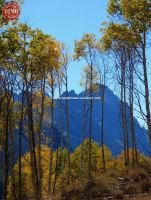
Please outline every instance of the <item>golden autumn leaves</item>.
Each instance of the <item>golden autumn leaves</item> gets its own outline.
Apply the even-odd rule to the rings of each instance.
[[[102,33],[103,31],[103,36],[101,40],[102,44],[102,48],[103,50],[107,50],[114,46],[115,44],[119,45],[119,48],[122,44],[122,46],[126,45],[127,46],[136,46],[141,43],[141,35],[145,29],[146,32],[150,29],[151,21],[151,14],[149,1],[139,0],[130,0],[132,1],[126,0],[110,0],[108,6],[108,12],[110,17],[114,17],[112,22],[106,24],[105,28],[100,29]]]

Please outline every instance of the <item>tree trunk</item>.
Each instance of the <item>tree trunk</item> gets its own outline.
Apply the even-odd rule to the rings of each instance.
[[[65,83],[66,93],[66,109],[65,107],[66,111],[66,125],[67,139],[67,144],[68,158],[68,180],[67,181],[69,185],[70,183],[70,140],[69,125],[69,114],[68,99],[68,81],[67,72],[67,68],[66,71]]]
[[[41,82],[41,96],[42,94],[41,101],[41,110],[39,122],[38,138],[38,169],[39,185],[39,198],[42,199],[42,186],[43,184],[42,179],[43,175],[42,173],[41,158],[41,136],[42,126],[44,113],[44,109],[45,93],[45,76]]]
[[[104,173],[106,170],[105,156],[104,145],[104,101],[105,89],[105,85],[104,84],[101,86],[99,87],[102,87],[101,94],[102,98],[101,101],[102,99],[101,108],[102,106],[101,111],[101,141],[102,153],[102,157],[103,171]]]
[[[7,106],[6,113],[5,128],[5,137],[4,152],[4,183],[3,196],[3,200],[7,200],[8,190],[8,180],[9,166],[8,151],[9,150],[8,147],[8,143],[9,127],[9,121],[10,109],[9,111],[10,104],[10,100],[9,98],[11,97],[7,97],[7,103],[6,108]],[[5,94],[8,95],[10,94]]]
[[[54,184],[53,189],[53,196],[55,194],[56,186],[56,184],[58,176],[58,167],[59,153],[59,149],[58,142],[58,138],[56,135],[57,139],[57,148],[56,157],[55,170]]]
[[[40,200],[39,197],[39,186],[38,171],[37,166],[36,151],[35,146],[36,148],[35,141],[34,132],[33,123],[33,119],[32,106],[33,108],[32,103],[32,85],[31,88],[30,94],[28,90],[29,85],[26,85],[27,104],[28,122],[28,127],[29,139],[30,155],[30,161],[32,172],[32,178],[34,190],[36,200]]]
[[[23,126],[24,110],[24,83],[23,85],[22,93],[21,106],[21,114],[19,126],[19,177],[18,175],[19,181],[19,192],[18,196],[19,200],[22,200],[22,163],[21,159],[22,155],[22,140],[23,130]]]
[[[91,171],[92,165],[91,167],[92,153],[92,108],[93,110],[92,106],[93,108],[92,94],[93,90],[92,92],[93,77],[93,67],[91,62],[90,71],[91,69],[90,73],[90,77],[91,75],[90,80],[90,117],[89,115],[90,119],[89,134],[89,142],[88,157],[88,179],[92,180],[91,179],[92,177],[91,173]]]
[[[81,146],[81,150],[80,155],[81,153],[80,158],[80,165],[79,176],[82,177],[82,173],[83,163],[84,147],[83,143],[84,144],[85,129],[85,121],[86,107],[86,99],[84,99],[83,109],[82,122],[82,139]],[[85,92],[84,96],[85,98],[87,87],[87,82],[86,80]]]
[[[50,157],[49,170],[48,185],[48,196],[52,195],[51,194],[52,188],[52,172],[53,156],[54,140],[54,78],[52,73],[54,72],[51,72],[51,82],[52,80],[51,87],[51,93],[52,97],[51,102],[51,128],[50,143]]]
[[[129,90],[129,94],[130,110],[130,123],[131,135],[132,151],[132,165],[134,165],[138,163],[137,152],[136,141],[135,136],[135,132],[134,117],[134,68],[133,61],[131,61],[131,58],[129,58],[131,62],[130,64],[129,71],[130,69],[129,82],[130,87]]]
[[[125,69],[124,67],[124,89],[123,87],[124,91],[124,105],[123,103],[124,107],[124,110],[123,108],[124,113],[123,118],[124,116],[124,126],[125,130],[126,144],[126,153],[127,155],[126,154],[127,160],[126,165],[129,165],[129,133],[128,135],[129,131],[128,133],[127,118],[127,110],[126,95],[126,82],[125,84],[126,80],[126,76],[125,78],[126,74]]]
[[[120,83],[121,87],[120,89],[121,97],[120,105],[121,119],[122,126],[123,138],[124,154],[124,161],[126,166],[127,164],[127,145],[126,141],[125,122],[124,107],[124,85],[125,73],[124,75],[125,71],[124,69],[125,67],[123,61],[123,56],[122,54],[121,61],[121,66],[120,71],[121,69],[121,75],[120,80],[121,78],[120,82],[121,81]]]
[[[15,181],[14,166],[15,162],[14,159],[15,161],[14,155],[15,151],[14,140],[14,131],[13,116],[13,109],[11,104],[10,113],[10,121],[9,119],[10,123],[10,128],[9,126],[10,132],[11,148],[11,186],[12,196],[12,200],[16,200],[16,190]]]
[[[144,31],[143,38],[142,51],[143,49],[143,69],[144,77],[145,93],[145,99],[146,113],[146,117],[148,129],[148,131],[150,142],[151,144],[151,121],[150,106],[150,101],[149,92],[148,77],[147,70],[146,55],[146,31]]]

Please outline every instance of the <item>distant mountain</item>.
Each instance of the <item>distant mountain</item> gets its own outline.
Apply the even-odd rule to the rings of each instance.
[[[120,100],[107,86],[105,90],[104,113],[104,140],[107,147],[111,149],[114,156],[120,154],[123,149],[123,142],[122,129],[120,117]],[[89,96],[85,90],[77,95],[73,89],[68,93],[68,97],[72,98],[68,100],[69,110],[69,123],[70,139],[70,143],[71,151],[73,151],[77,146],[81,144],[82,138],[82,125],[84,105],[84,99],[82,99],[84,96],[89,97]],[[66,106],[66,102],[65,98],[67,94],[65,92],[61,95],[61,99],[55,100],[54,115],[54,142],[55,142],[54,146],[55,150],[60,144],[60,139],[62,135],[62,140],[64,147],[66,144],[66,111],[65,113]],[[97,97],[93,99],[92,127],[92,136],[95,141],[100,145],[101,135],[101,99],[97,98],[101,96],[100,91],[101,90],[97,90],[97,91],[93,93],[93,97]],[[135,129],[136,135],[136,139],[137,147],[139,150],[147,155],[151,153],[151,147],[148,139],[147,130],[140,126],[136,118],[134,118]],[[84,135],[86,139],[89,135],[89,127],[90,123],[89,116],[89,104],[90,100],[86,100],[86,111],[84,119],[85,127],[85,131]],[[43,123],[42,131],[44,135],[50,137],[51,133],[51,124],[50,126],[51,119],[47,118],[48,119],[44,118]],[[24,153],[28,151],[28,140],[26,135],[24,132],[22,141],[23,147],[22,149]],[[19,141],[18,130],[15,130],[15,145],[16,157],[18,157],[18,143]],[[130,135],[129,108],[128,103],[127,105],[127,119],[129,135]],[[15,100],[18,101],[21,99],[19,94],[15,95]],[[50,117],[50,108],[46,111],[48,112]],[[63,111],[60,113],[60,105]],[[130,138],[129,139],[129,143],[131,143]],[[62,126],[60,123],[62,120]],[[43,137],[46,139],[47,141],[47,137]],[[62,115],[60,119],[60,114]],[[49,96],[47,93],[47,97]]]
[[[105,93],[105,104],[104,127],[104,131],[105,143],[112,152],[114,156],[120,154],[123,149],[123,143],[122,128],[120,120],[120,101],[118,97],[106,86]],[[72,99],[68,100],[69,104],[69,123],[71,150],[73,150],[81,143],[82,127],[82,118],[84,107],[84,99],[75,99],[84,97],[85,91],[81,92],[80,94],[76,94],[74,90],[71,90],[68,94],[69,97],[75,97]],[[100,144],[101,126],[101,99],[93,99],[93,108],[92,127],[92,131],[93,139]],[[147,131],[139,125],[137,119],[134,119],[136,138],[137,148],[146,155],[150,154],[150,145],[148,140]],[[67,95],[63,92],[61,100],[56,100],[55,109],[55,125],[59,132],[60,131],[58,125],[60,122],[60,114],[59,105],[61,104],[63,109],[62,114],[63,127],[64,137],[66,134],[66,122],[65,105],[65,101],[63,98]],[[85,138],[87,138],[89,134],[89,109],[88,111],[89,105],[89,100],[86,100],[87,110],[87,114],[85,114],[85,123],[86,129],[85,134]],[[101,97],[99,90],[93,93],[93,97]],[[127,119],[129,130],[129,136],[130,134],[130,128],[129,115]],[[129,107],[127,104],[127,113],[129,113]],[[129,141],[131,143],[130,138]]]

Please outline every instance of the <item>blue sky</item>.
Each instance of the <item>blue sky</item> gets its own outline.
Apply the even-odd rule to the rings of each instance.
[[[55,37],[56,39],[65,43],[71,53],[73,53],[74,45],[74,40],[81,38],[83,33],[95,33],[99,38],[99,30],[101,26],[101,23],[107,19],[107,15],[106,11],[107,5],[107,0],[24,0],[24,4],[22,6],[22,10],[20,18],[21,22],[26,22],[33,28],[37,28],[41,29],[45,33],[49,34]],[[81,73],[82,73],[82,69],[85,64],[84,62],[71,62],[69,68],[69,89],[73,89],[77,92],[80,92],[82,90],[79,85]]]

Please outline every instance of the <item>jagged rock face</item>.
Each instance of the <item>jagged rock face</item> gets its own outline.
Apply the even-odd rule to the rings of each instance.
[[[120,117],[120,100],[110,89],[106,87],[105,92],[104,115],[104,139],[105,143],[111,150],[114,156],[120,154],[123,149],[123,142],[122,129]],[[81,143],[82,133],[82,118],[84,107],[84,99],[75,99],[84,97],[85,92],[84,91],[77,95],[74,90],[73,90],[68,93],[68,97],[77,97],[74,99],[69,99],[69,126],[70,134],[71,150],[73,150]],[[101,99],[93,99],[92,130],[92,135],[94,140],[100,144],[101,132]],[[147,132],[144,128],[142,128],[136,119],[134,119],[136,136],[137,148],[142,152],[146,154],[150,153],[150,147],[148,139]],[[87,112],[85,115],[85,139],[89,134],[89,100],[86,100],[86,108]],[[61,102],[63,110],[62,113],[63,124],[64,136],[66,135],[66,123],[65,104],[65,100],[62,99]],[[59,130],[58,124],[60,119],[59,116],[60,112],[59,111],[59,100],[56,100],[55,113],[55,121],[56,127]],[[127,104],[127,119],[129,134],[130,136],[129,108]],[[93,95],[95,97],[101,97],[99,89],[98,91],[94,92]],[[66,93],[62,93],[62,97],[66,97]],[[130,138],[129,139],[129,143],[131,143]]]

